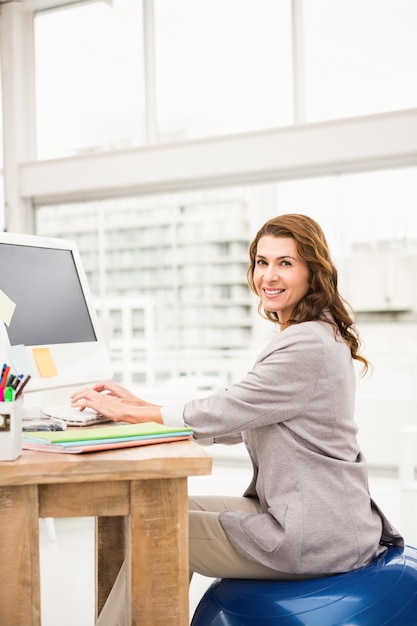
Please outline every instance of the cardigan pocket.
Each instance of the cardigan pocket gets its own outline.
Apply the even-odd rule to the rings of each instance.
[[[269,508],[270,513],[265,513],[246,517],[242,522],[242,528],[247,535],[263,550],[267,552],[272,552],[277,549],[283,540],[285,535],[285,518],[287,509],[287,505],[280,505]]]

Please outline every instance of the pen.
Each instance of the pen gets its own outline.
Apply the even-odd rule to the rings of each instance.
[[[9,386],[4,389],[4,402],[12,402],[14,399],[15,391],[12,386],[11,388]]]
[[[23,378],[22,378],[20,382],[17,386],[15,396],[15,400],[20,396],[24,388],[31,378],[31,376],[29,375],[27,375]]]
[[[14,378],[15,380],[15,375],[12,373],[8,376],[5,387],[9,386],[13,386]]]
[[[10,368],[11,367],[6,365],[6,368],[3,368],[1,381],[0,382],[0,388],[4,388],[6,385],[6,384],[10,369]]]
[[[18,375],[20,376],[15,375],[13,379],[9,386],[13,387],[16,390],[20,382],[23,378],[23,375]]]

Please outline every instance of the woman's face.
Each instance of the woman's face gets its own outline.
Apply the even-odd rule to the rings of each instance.
[[[280,324],[284,324],[290,319],[294,308],[307,292],[309,288],[309,273],[307,264],[298,254],[295,239],[288,237],[276,237],[267,235],[260,238],[258,242],[254,270],[253,279],[256,290],[262,302],[263,308],[268,311],[277,313]]]

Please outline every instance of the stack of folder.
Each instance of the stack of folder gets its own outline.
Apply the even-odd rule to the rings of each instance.
[[[82,453],[153,444],[189,439],[192,437],[192,429],[187,427],[173,428],[157,423],[147,422],[148,423],[112,425],[90,428],[78,428],[73,430],[23,433],[22,442],[22,449],[61,453]]]

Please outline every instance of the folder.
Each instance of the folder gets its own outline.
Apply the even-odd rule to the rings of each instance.
[[[163,443],[188,439],[192,438],[192,429],[187,427],[174,428],[151,422],[139,424],[131,424],[113,425],[82,429],[78,428],[73,430],[24,433],[22,439],[22,449],[61,453],[82,453]]]

